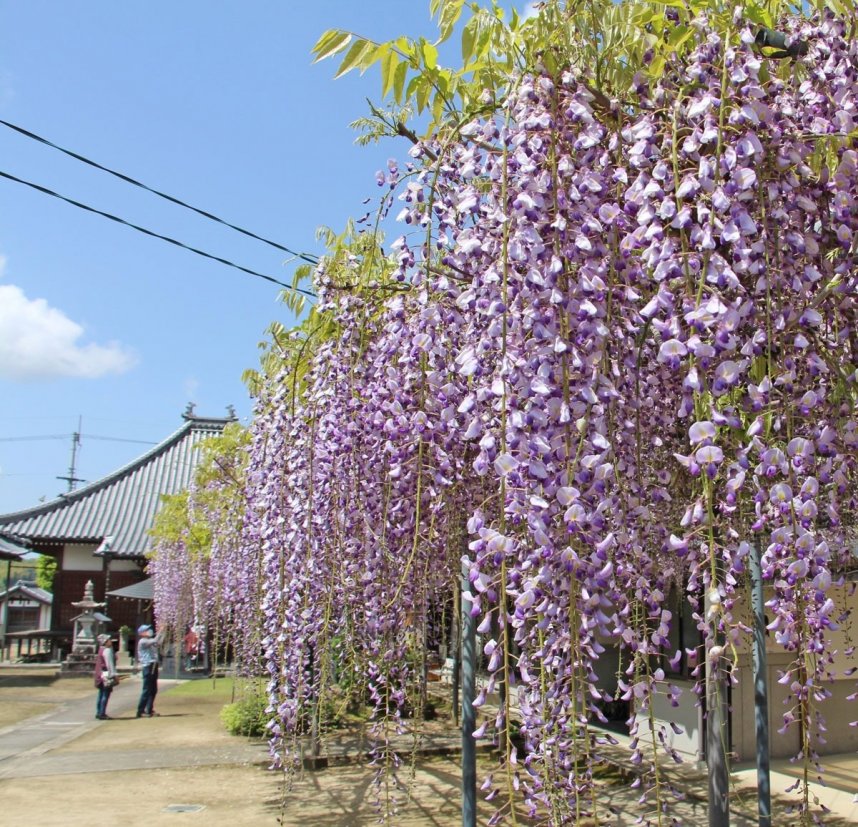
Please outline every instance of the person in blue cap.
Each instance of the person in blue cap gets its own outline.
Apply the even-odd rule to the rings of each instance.
[[[142,671],[142,688],[137,710],[136,717],[140,718],[144,715],[151,718],[159,715],[154,709],[154,703],[157,692],[160,654],[159,649],[162,639],[161,632],[156,637],[151,625],[142,625],[138,628],[137,659],[137,665]]]

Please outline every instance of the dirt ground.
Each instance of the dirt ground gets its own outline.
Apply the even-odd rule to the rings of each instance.
[[[129,827],[276,827],[362,827],[378,823],[381,809],[394,813],[389,823],[398,827],[458,827],[461,823],[461,773],[457,756],[418,759],[412,779],[409,766],[399,774],[412,793],[409,799],[403,789],[379,790],[373,783],[373,767],[353,763],[304,773],[287,786],[282,774],[268,770],[267,750],[261,742],[228,735],[218,718],[222,706],[231,700],[231,683],[192,682],[161,690],[156,704],[161,717],[137,719],[134,713],[140,682],[130,677],[115,691],[108,709],[114,720],[94,721],[95,690],[88,679],[54,679],[52,671],[15,674],[0,666],[0,825],[35,827],[88,827],[101,821]],[[638,803],[639,793],[622,783],[607,782],[599,791],[600,827],[626,827],[645,823],[653,808]],[[696,827],[708,823],[705,803],[697,797],[671,806],[672,823]],[[731,827],[750,827],[757,822],[754,796],[735,796]],[[487,825],[493,806],[480,799],[477,824]],[[827,817],[824,823],[833,827],[857,823],[849,817]],[[854,778],[854,762],[838,766],[838,775]],[[774,824],[789,827],[794,821],[781,810]],[[481,780],[490,768],[484,755],[477,775]]]
[[[46,714],[56,709],[60,701],[54,682],[54,669],[17,669],[6,667],[0,673],[0,730],[31,717]],[[67,679],[62,694],[63,698],[74,699],[88,696],[93,692],[92,679],[86,678]]]
[[[142,770],[132,773],[105,773],[33,779],[35,786],[0,781],[0,794],[5,812],[22,814],[21,820],[5,822],[0,811],[0,823],[44,827],[91,827],[94,817],[125,827],[148,827],[152,825],[199,825],[207,827],[253,827],[282,824],[291,827],[354,827],[378,823],[370,773],[362,767],[348,767],[306,775],[287,793],[277,776],[259,767],[228,767]],[[415,784],[416,796],[395,823],[404,827],[453,827],[462,823],[458,802],[458,769],[452,761],[438,760],[421,765]],[[202,805],[204,809],[194,812],[166,812],[170,805]],[[48,793],[33,795],[34,787]],[[489,813],[479,823],[485,824]]]
[[[196,824],[211,827],[285,826],[356,827],[378,823],[379,796],[372,785],[373,769],[353,764],[300,775],[287,787],[282,774],[266,769],[266,751],[259,743],[227,734],[219,719],[220,708],[232,698],[220,688],[209,692],[201,685],[197,694],[185,696],[181,687],[160,692],[156,704],[161,717],[136,719],[133,706],[140,683],[131,678],[116,690],[107,710],[115,719],[103,722],[85,720],[96,695],[89,679],[53,679],[53,671],[30,670],[22,675],[0,669],[0,708],[5,712],[0,734],[17,726],[28,728],[47,726],[49,712],[60,722],[64,709],[80,728],[33,756],[20,758],[17,767],[8,768],[9,760],[0,761],[0,824],[34,827],[90,827],[96,819],[131,827]],[[393,823],[407,827],[450,827],[461,824],[458,763],[453,759],[441,757],[419,763],[412,786],[415,795]],[[196,759],[215,762],[204,766],[162,766]],[[392,807],[406,800],[402,790],[390,791]],[[479,823],[485,824],[491,811],[487,808]],[[3,767],[16,777],[2,778]]]

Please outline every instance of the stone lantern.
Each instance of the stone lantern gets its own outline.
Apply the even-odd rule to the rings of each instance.
[[[93,595],[94,588],[92,581],[88,581],[85,587],[83,600],[70,603],[74,608],[82,609],[81,613],[73,618],[74,625],[72,650],[62,667],[62,673],[85,673],[94,669],[98,647],[97,638],[99,634],[103,633],[111,619],[98,610],[104,608],[106,604],[102,602],[95,602]]]

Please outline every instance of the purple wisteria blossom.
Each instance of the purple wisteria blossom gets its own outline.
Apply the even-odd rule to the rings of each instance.
[[[782,81],[753,50],[753,28],[741,26],[729,48],[703,24],[693,27],[693,50],[658,82],[636,75],[633,107],[607,115],[574,72],[521,74],[500,112],[468,123],[456,141],[415,145],[406,184],[395,164],[379,177],[389,204],[401,195],[404,233],[388,254],[390,292],[356,291],[327,259],[316,274],[319,308],[335,332],[267,381],[253,426],[244,535],[229,576],[246,585],[242,561],[256,574],[264,614],[261,645],[269,678],[272,750],[284,766],[300,760],[299,736],[324,729],[326,700],[353,691],[372,708],[376,766],[396,768],[395,738],[420,702],[426,649],[450,637],[455,586],[464,561],[488,669],[486,697],[502,688],[505,703],[475,736],[508,736],[515,708],[520,742],[503,737],[502,768],[485,785],[488,796],[503,803],[512,789],[533,816],[566,825],[592,806],[593,771],[608,736],[595,728],[609,704],[628,704],[633,761],[645,767],[644,796],[674,752],[647,728],[656,695],[680,703],[671,675],[683,665],[700,680],[707,664],[728,661],[748,632],[741,605],[751,544],[761,550],[772,638],[795,662],[784,670],[791,701],[785,721],[810,745],[834,667],[826,655],[839,620],[835,591],[854,538],[858,444],[858,259],[858,153],[841,140],[819,151],[821,137],[852,122],[856,110],[855,45],[841,20],[786,21],[789,34],[808,43],[801,80]],[[687,601],[701,645],[678,652],[674,633]],[[156,562],[165,582],[184,584],[167,553]],[[355,283],[365,264],[358,255],[339,265]],[[161,612],[174,612],[166,589]]]

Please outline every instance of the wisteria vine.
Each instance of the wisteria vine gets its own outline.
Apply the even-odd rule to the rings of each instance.
[[[632,761],[646,767],[643,795],[655,824],[668,817],[660,762],[679,757],[656,727],[652,698],[677,699],[670,675],[685,660],[701,683],[707,665],[731,669],[749,631],[742,607],[752,546],[760,549],[773,641],[793,658],[782,676],[792,695],[783,725],[800,727],[802,754],[811,761],[820,732],[820,711],[835,673],[830,636],[842,620],[833,595],[852,559],[856,513],[858,154],[854,145],[858,48],[842,21],[830,17],[782,21],[789,38],[807,45],[797,61],[768,62],[755,47],[755,28],[737,18],[726,32],[712,33],[703,17],[694,20],[694,49],[656,82],[639,73],[626,100],[603,102],[583,75],[538,67],[513,79],[502,111],[467,122],[453,140],[417,144],[402,169],[393,162],[379,182],[401,205],[405,233],[393,243],[392,292],[339,290],[344,275],[323,263],[316,275],[321,311],[332,319],[337,333],[319,344],[299,382],[290,366],[270,381],[259,403],[248,480],[250,530],[243,541],[263,554],[265,638],[275,755],[287,766],[300,758],[299,736],[323,731],[323,698],[347,674],[365,688],[374,713],[375,758],[388,815],[395,811],[396,739],[419,694],[430,618],[451,601],[462,558],[467,564],[490,677],[477,705],[498,689],[502,700],[489,728],[501,736],[501,768],[483,787],[499,806],[494,820],[515,823],[524,813],[556,825],[577,823],[599,809],[592,772],[608,736],[598,728],[608,697],[596,676],[601,657],[617,657],[618,697],[631,702]],[[677,605],[689,600],[701,641],[692,652],[671,645]],[[810,818],[806,774],[800,811]],[[511,737],[514,712],[523,740]]]
[[[158,519],[154,533],[153,554],[147,569],[153,580],[156,618],[159,626],[170,630],[179,641],[189,626],[205,633],[215,659],[227,652],[243,674],[258,675],[262,672],[262,615],[260,609],[262,582],[261,558],[257,547],[246,542],[252,535],[254,513],[247,510],[245,469],[248,458],[248,435],[237,425],[231,424],[222,436],[211,438],[202,448],[203,455],[189,491],[169,500]]]

